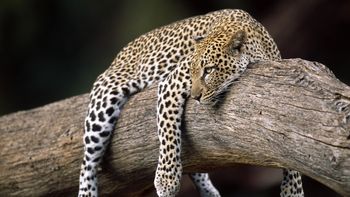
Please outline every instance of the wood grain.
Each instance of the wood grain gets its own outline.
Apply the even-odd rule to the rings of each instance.
[[[263,166],[292,168],[328,186],[343,196],[350,196],[350,87],[341,82],[322,64],[298,59],[290,59],[279,62],[262,62],[251,65],[239,80],[233,84],[222,103],[215,108],[199,105],[191,100],[186,104],[185,125],[182,136],[183,146],[182,158],[185,172],[203,171],[232,166],[239,163]],[[31,110],[14,113],[0,117],[0,196],[77,196],[79,171],[83,153],[83,122],[88,102],[88,95],[84,94]],[[152,187],[153,179],[158,157],[158,141],[156,129],[156,95],[157,87],[153,87],[132,97],[125,106],[117,125],[110,148],[106,156],[99,174],[101,194],[117,194],[121,196],[142,195],[142,192]]]

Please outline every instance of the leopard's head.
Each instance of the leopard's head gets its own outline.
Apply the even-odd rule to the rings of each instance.
[[[229,23],[224,23],[212,29],[209,34],[201,39],[197,39],[192,57],[191,66],[190,65],[192,82],[191,97],[203,104],[215,104],[221,94],[226,91],[228,86],[243,73],[248,65],[253,62],[263,60],[280,60],[281,58],[280,53],[275,43],[270,35],[262,25],[255,20],[251,19],[246,21]]]
[[[229,85],[242,73],[250,62],[249,57],[246,53],[247,49],[245,45],[247,40],[247,34],[245,30],[237,29],[233,28],[221,27],[209,34],[201,40],[198,40],[192,57],[191,66],[191,78],[192,82],[191,97],[203,104],[212,104],[216,102],[219,95],[226,90]]]

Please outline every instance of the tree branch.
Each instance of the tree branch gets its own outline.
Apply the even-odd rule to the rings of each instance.
[[[191,100],[187,104],[185,117],[186,123],[182,138],[183,142],[182,158],[185,172],[204,171],[229,166],[240,163],[274,167],[283,167],[295,169],[321,182],[344,196],[349,196],[350,192],[350,88],[341,82],[323,65],[298,59],[292,59],[279,62],[262,62],[251,66],[231,88],[220,107],[214,108],[199,105]],[[0,118],[0,196],[45,196],[49,194],[66,195],[71,196],[77,194],[79,173],[83,152],[83,122],[88,103],[88,95],[84,94],[35,109],[7,115]],[[158,143],[156,124],[156,86],[150,89],[133,96],[123,109],[109,150],[102,165],[102,170],[99,175],[101,193],[106,194],[116,193],[126,195],[137,195],[152,186],[158,155]]]

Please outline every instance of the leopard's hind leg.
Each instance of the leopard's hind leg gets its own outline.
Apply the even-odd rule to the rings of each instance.
[[[87,196],[98,197],[97,172],[97,168],[101,161],[107,147],[110,141],[111,136],[122,107],[130,95],[138,91],[143,88],[139,81],[130,79],[120,80],[116,80],[118,73],[111,75],[104,74],[100,75],[94,84],[93,88],[90,95],[90,101],[87,115],[85,121],[84,146],[84,156],[81,168],[80,178],[79,197]]]

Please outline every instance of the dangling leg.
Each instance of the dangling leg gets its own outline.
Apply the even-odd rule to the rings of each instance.
[[[116,121],[119,116],[121,108],[131,93],[137,90],[129,84],[132,82],[117,85],[119,83],[107,78],[100,77],[95,83],[91,95],[88,113],[85,122],[84,145],[84,158],[82,166],[81,164],[80,182],[79,197],[89,196],[96,197],[98,196],[97,178],[97,168],[101,161],[107,146],[109,143]]]
[[[164,81],[159,84],[157,113],[158,121],[158,135],[160,144],[158,164],[154,181],[158,196],[163,197],[171,197],[176,195],[180,187],[180,182],[182,173],[181,154],[181,120],[186,99],[188,98],[191,87],[191,82],[187,62],[182,62],[182,64],[173,71]],[[211,183],[207,174],[199,174],[195,177],[200,177],[205,180],[203,181],[204,187],[198,184],[200,191],[209,189],[212,196],[219,196],[219,194]],[[204,191],[203,196],[209,196]]]
[[[193,173],[195,174],[190,174],[190,176],[192,180],[200,194],[201,197],[220,197],[220,193],[218,191],[213,185],[209,177],[208,173]]]
[[[181,153],[181,121],[184,105],[189,92],[187,88],[190,86],[190,80],[188,76],[188,68],[184,67],[177,67],[164,81],[159,84],[158,96],[157,115],[158,136],[160,144],[158,164],[155,176],[154,183],[157,193],[159,197],[173,197],[178,193],[180,186],[180,182],[182,174]],[[187,78],[178,76],[181,71]],[[182,69],[187,69],[186,72]]]
[[[283,179],[281,185],[281,191],[280,196],[283,197],[304,197],[304,193],[303,191],[301,175],[299,172],[292,170],[287,169],[283,169]]]

